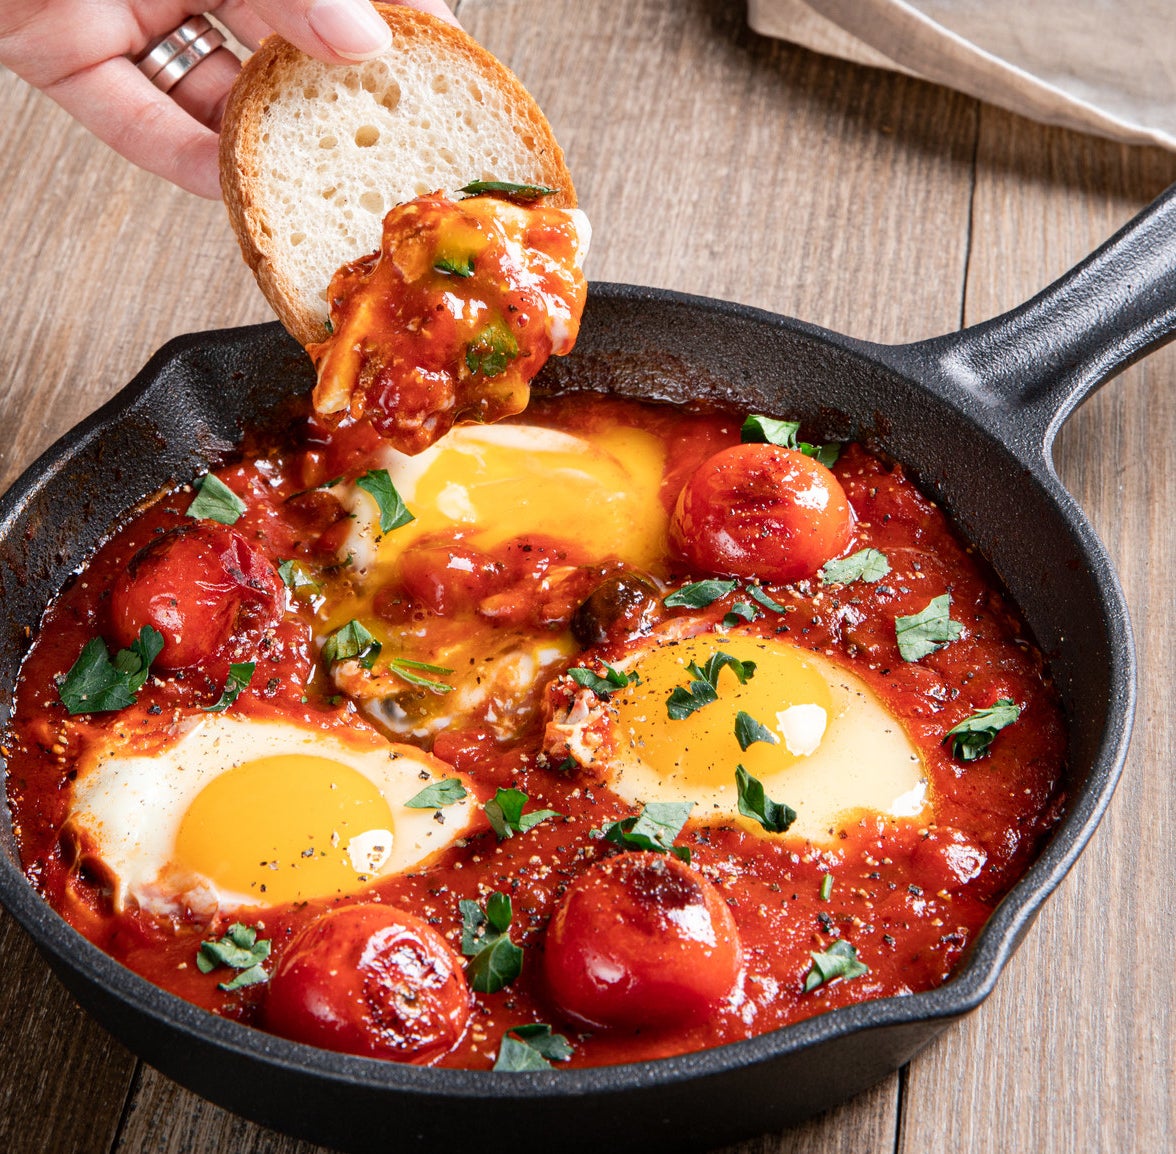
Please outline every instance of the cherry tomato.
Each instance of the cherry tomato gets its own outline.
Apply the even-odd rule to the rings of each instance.
[[[596,863],[570,886],[548,927],[543,963],[546,985],[556,1004],[567,1016],[590,1026],[655,1027],[692,1023],[705,1018],[732,992],[742,967],[742,949],[735,921],[717,889],[701,875],[673,856],[634,851]]]
[[[111,591],[111,614],[115,638],[125,647],[137,638],[142,627],[149,624],[161,633],[165,642],[156,663],[164,669],[182,669],[205,662],[221,653],[232,639],[239,638],[253,647],[260,636],[282,617],[281,583],[273,566],[236,531],[213,521],[197,521],[168,531],[136,554]]]
[[[285,948],[268,983],[264,1013],[267,1029],[293,1040],[340,1052],[424,1064],[451,1050],[464,1035],[472,1006],[461,962],[446,941],[424,921],[397,908],[371,903],[329,910],[298,932]]]
[[[439,615],[451,614],[476,605],[485,597],[501,588],[511,580],[506,565],[484,553],[459,543],[448,545],[418,548],[406,552],[401,559],[401,581],[405,590],[413,600]]]
[[[842,554],[851,542],[854,517],[840,483],[824,465],[800,452],[768,444],[753,443],[734,446],[712,455],[695,470],[680,492],[671,522],[670,539],[672,547],[694,571],[761,579],[782,584],[813,576],[825,562]]]

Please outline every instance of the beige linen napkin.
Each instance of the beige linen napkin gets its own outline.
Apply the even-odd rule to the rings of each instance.
[[[1153,144],[1176,150],[1176,0],[748,0],[749,24],[758,32],[860,63],[907,72],[959,90],[1032,118],[1137,144]]]

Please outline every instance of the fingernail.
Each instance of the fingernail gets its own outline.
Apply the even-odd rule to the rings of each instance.
[[[355,60],[367,59],[385,52],[391,45],[391,32],[385,23],[366,0],[319,0],[308,10],[307,19],[311,30],[331,49],[340,56]]]

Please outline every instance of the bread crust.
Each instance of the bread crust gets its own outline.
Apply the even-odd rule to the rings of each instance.
[[[325,295],[331,272],[379,247],[371,221],[351,203],[313,205],[333,224],[332,214],[346,213],[350,225],[360,215],[370,243],[357,243],[326,227],[296,242],[315,247],[328,283],[301,284],[283,218],[289,207],[278,202],[270,176],[276,165],[313,180],[324,162],[307,147],[278,151],[270,133],[278,117],[316,117],[316,130],[354,134],[347,100],[320,99],[325,82],[337,94],[339,85],[358,93],[365,65],[322,65],[275,35],[247,60],[229,96],[220,133],[220,171],[223,197],[244,258],[276,315],[296,339],[306,346],[327,336]],[[461,112],[484,168],[455,179],[455,187],[420,187],[404,195],[404,187],[383,210],[422,191],[453,191],[470,180],[491,178],[499,172],[528,172],[527,181],[559,190],[544,203],[567,208],[576,207],[574,187],[561,150],[539,106],[513,74],[467,34],[451,24],[402,5],[376,3],[375,7],[393,33],[393,46],[385,58],[396,94],[407,80],[398,68],[398,55],[409,52],[418,63],[424,58],[436,70],[434,84],[446,76],[476,95],[490,94],[507,112],[512,131],[497,130],[487,139],[473,125],[484,114],[475,97],[460,97],[470,105]],[[373,166],[403,170],[407,184],[430,183],[412,143],[401,135],[371,150]],[[499,178],[519,181],[516,174]]]

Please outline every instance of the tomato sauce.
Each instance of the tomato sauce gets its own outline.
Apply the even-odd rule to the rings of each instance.
[[[201,942],[242,920],[272,944],[271,968],[300,929],[325,910],[367,901],[402,908],[458,948],[463,924],[458,904],[502,891],[513,903],[512,940],[525,952],[521,974],[498,993],[474,994],[470,1022],[457,1045],[432,1061],[447,1066],[490,1068],[505,1031],[524,1023],[548,1023],[572,1045],[571,1065],[598,1065],[663,1057],[744,1039],[846,1004],[929,989],[949,979],[1002,895],[1027,867],[1064,805],[1064,731],[1041,655],[987,568],[898,465],[849,444],[831,469],[853,512],[851,549],[877,548],[891,566],[882,580],[826,584],[815,578],[760,587],[776,607],[734,627],[721,625],[741,591],[697,609],[665,606],[665,593],[704,576],[667,554],[634,584],[622,613],[623,635],[586,636],[584,603],[624,567],[583,550],[573,525],[564,540],[510,540],[482,567],[463,567],[462,605],[428,588],[453,590],[449,548],[434,542],[434,586],[418,558],[414,581],[367,594],[397,628],[444,627],[449,612],[489,648],[500,634],[563,638],[570,651],[555,671],[619,660],[633,637],[673,628],[686,635],[726,629],[726,636],[781,637],[851,670],[875,692],[920,752],[934,820],[854,813],[825,845],[696,814],[674,843],[691,851],[689,870],[716,890],[738,934],[741,960],[737,988],[708,1014],[668,1025],[589,1028],[556,1006],[542,972],[547,929],[567,893],[592,865],[626,853],[599,832],[637,811],[607,784],[544,753],[545,725],[577,688],[566,678],[544,677],[527,690],[509,733],[475,712],[414,740],[470,779],[482,804],[500,788],[525,791],[529,809],[549,808],[561,815],[501,841],[486,820],[421,867],[342,896],[281,906],[161,917],[111,905],[109,879],[61,838],[80,749],[116,731],[136,751],[164,746],[177,720],[196,716],[221,693],[225,660],[155,672],[130,706],[115,712],[67,715],[57,684],[91,638],[118,639],[111,592],[144,548],[189,524],[190,487],[165,494],[118,529],[49,609],[22,670],[9,736],[9,798],[25,871],[39,892],[79,931],[136,973],[215,1013],[256,1025],[265,1019],[266,983],[227,992],[194,964]],[[232,530],[273,567],[295,558],[315,577],[317,593],[309,600],[286,588],[272,618],[251,606],[239,619],[251,634],[258,669],[230,708],[240,718],[282,717],[327,734],[373,724],[323,667],[317,601],[354,595],[353,576],[339,558],[350,516],[326,481],[360,476],[379,460],[379,440],[368,427],[346,423],[332,430],[310,417],[276,444],[253,446],[215,474],[245,505]],[[660,500],[669,515],[684,483],[701,462],[739,442],[739,417],[583,395],[533,399],[526,422],[572,433],[622,424],[655,434],[666,451]],[[896,642],[895,617],[915,614],[944,592],[962,629],[954,640],[918,660],[904,660]],[[977,761],[961,762],[944,739],[948,729],[1001,699],[1018,703],[1020,715]],[[814,956],[840,940],[850,943],[867,972],[805,989]],[[546,604],[555,556],[570,581]],[[479,611],[492,598],[517,607],[512,613]]]

